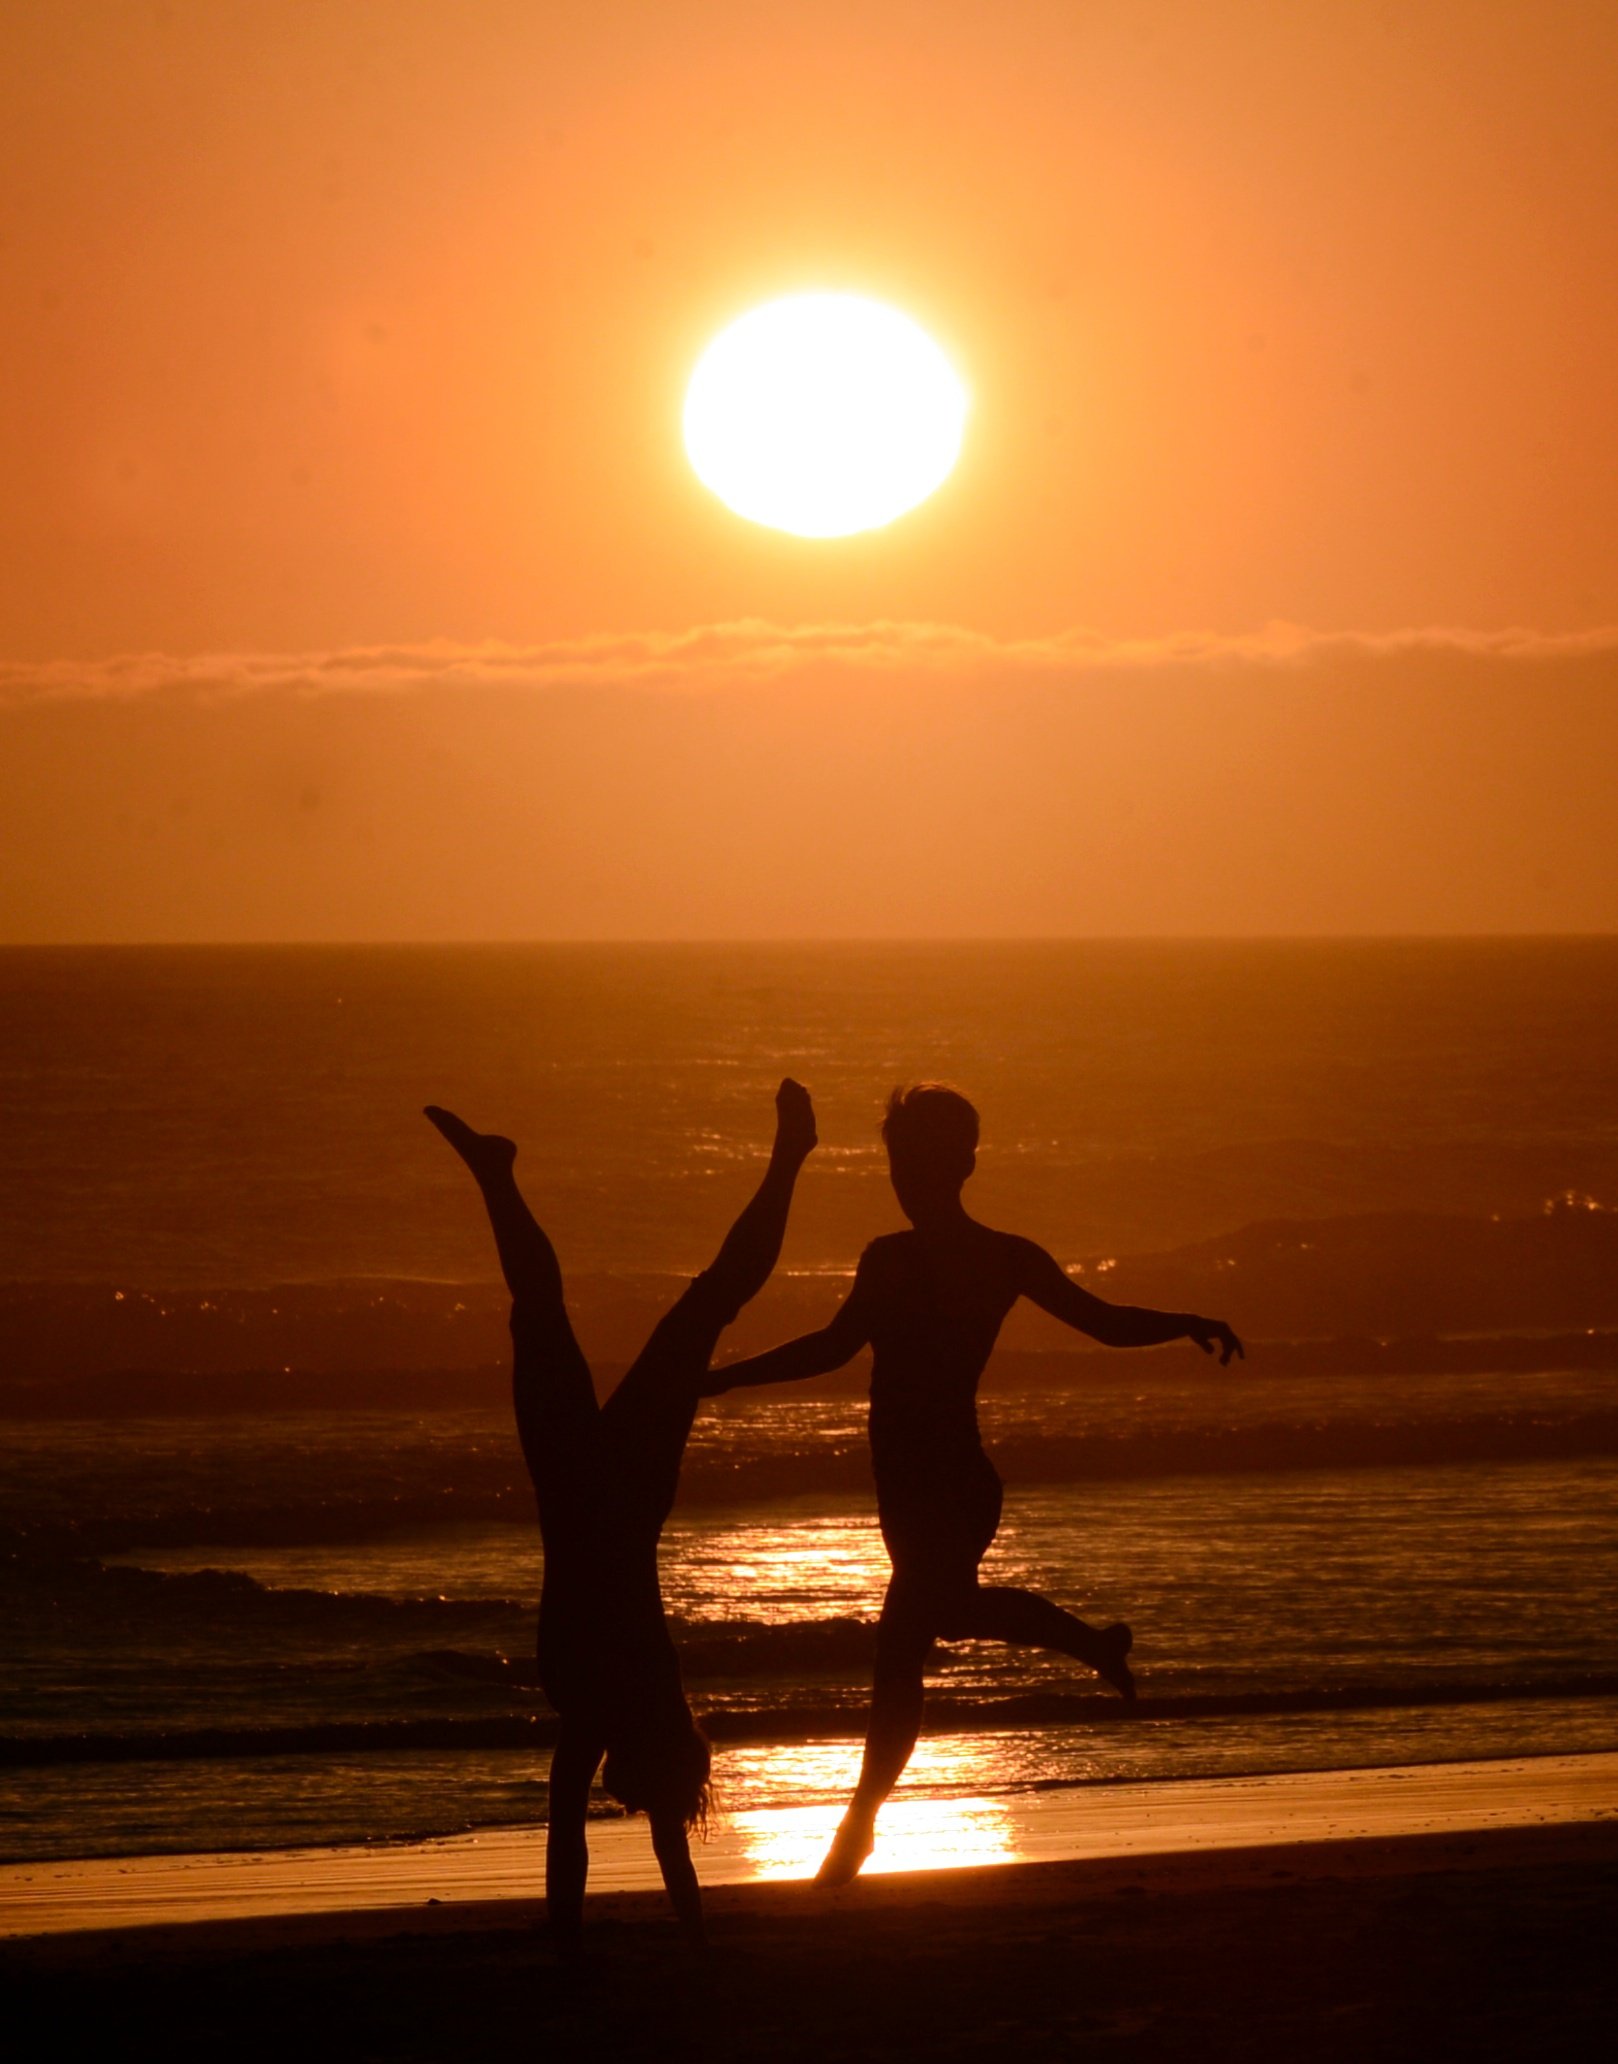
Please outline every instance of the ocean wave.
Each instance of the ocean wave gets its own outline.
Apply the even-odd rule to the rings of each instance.
[[[1526,1387],[1519,1403],[1422,1415],[1402,1406],[1390,1412],[1240,1420],[1237,1407],[1216,1423],[1091,1427],[1076,1431],[1043,1431],[1025,1410],[996,1422],[993,1406],[985,1411],[989,1453],[1008,1484],[1046,1485],[1371,1468],[1581,1460],[1618,1455],[1618,1404],[1537,1402]],[[182,1481],[165,1488],[103,1488],[88,1510],[62,1510],[62,1499],[33,1514],[17,1507],[0,1538],[3,1549],[85,1556],[183,1549],[202,1544],[219,1550],[355,1544],[466,1524],[532,1528],[534,1499],[513,1455],[412,1459],[413,1485],[347,1489],[340,1480],[341,1456],[323,1461],[330,1488],[312,1494],[298,1489],[295,1459],[283,1465],[284,1488],[271,1483],[271,1471],[239,1468],[236,1482],[215,1481],[203,1500]],[[813,1495],[844,1502],[870,1498],[870,1465],[863,1437],[840,1434],[771,1443],[764,1430],[692,1443],[683,1472],[680,1501],[688,1509],[754,1506]],[[419,1477],[432,1465],[460,1471],[462,1479],[425,1487]]]
[[[535,1601],[406,1596],[269,1586],[241,1571],[211,1568],[173,1572],[14,1549],[0,1554],[0,1596],[47,1598],[52,1609],[63,1614],[135,1613],[151,1628],[177,1619],[187,1623],[222,1619],[237,1631],[269,1625],[312,1630],[336,1622],[347,1628],[397,1629],[418,1624],[438,1630],[482,1627],[516,1614],[532,1619]]]
[[[1197,1722],[1208,1720],[1618,1698],[1618,1673],[1596,1672],[1525,1681],[1389,1682],[1141,1698],[1132,1712],[1108,1693],[955,1694],[928,1692],[927,1731],[948,1733],[1070,1726],[1130,1726],[1140,1720]],[[300,1756],[367,1756],[432,1751],[545,1751],[555,1742],[557,1723],[549,1714],[318,1722],[277,1726],[81,1731],[0,1736],[0,1768],[154,1761],[238,1760]],[[767,1745],[850,1738],[862,1731],[866,1702],[863,1687],[851,1687],[845,1696],[702,1711],[703,1726],[714,1743]]]
[[[496,1282],[369,1278],[206,1288],[146,1282],[0,1281],[0,1407],[10,1413],[120,1409],[119,1392],[139,1397],[138,1409],[214,1412],[261,1408],[268,1395],[311,1409],[388,1405],[402,1394],[441,1407],[500,1398],[509,1350],[506,1294]],[[1251,1221],[1222,1235],[1159,1251],[1061,1256],[1079,1280],[1112,1300],[1173,1310],[1226,1310],[1247,1338],[1286,1342],[1608,1328],[1618,1325],[1618,1209],[1572,1189],[1548,1196],[1540,1212],[1513,1216],[1401,1211]],[[569,1305],[603,1384],[632,1357],[685,1278],[670,1272],[577,1272],[569,1278]],[[759,1309],[744,1312],[726,1345],[742,1352],[826,1321],[841,1270],[780,1271]],[[1025,1315],[1012,1315],[1006,1347],[1031,1344]]]

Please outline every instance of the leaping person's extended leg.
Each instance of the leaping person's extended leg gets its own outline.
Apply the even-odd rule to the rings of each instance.
[[[1127,1662],[1133,1638],[1130,1628],[1122,1622],[1097,1630],[1040,1594],[1010,1586],[976,1586],[950,1612],[939,1636],[945,1639],[985,1639],[1053,1650],[1085,1663],[1132,1704],[1135,1697],[1134,1681]]]

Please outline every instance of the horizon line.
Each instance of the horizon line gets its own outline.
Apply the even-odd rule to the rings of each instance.
[[[743,947],[934,947],[1160,945],[1471,944],[1604,943],[1618,941],[1618,927],[1610,930],[1466,931],[1152,932],[952,934],[848,933],[717,934],[680,936],[616,935],[522,935],[478,937],[353,937],[0,939],[0,953],[101,951],[482,950],[549,948],[717,949]]]

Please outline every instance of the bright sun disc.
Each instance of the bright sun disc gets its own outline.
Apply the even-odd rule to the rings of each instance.
[[[968,404],[967,392],[940,348],[912,320],[890,306],[846,293],[804,293],[763,305],[730,324],[707,348],[693,372],[684,408],[684,439],[695,473],[735,514],[804,537],[836,537],[886,525],[927,498],[952,471],[960,450]]]

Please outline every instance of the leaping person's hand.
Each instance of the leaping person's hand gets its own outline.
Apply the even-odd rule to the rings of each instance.
[[[790,1077],[781,1082],[776,1094],[777,1128],[776,1149],[800,1159],[805,1158],[818,1142],[812,1101],[808,1090]]]
[[[1192,1316],[1187,1325],[1188,1336],[1206,1355],[1218,1352],[1221,1367],[1228,1366],[1233,1357],[1245,1360],[1245,1350],[1241,1341],[1226,1322]]]

